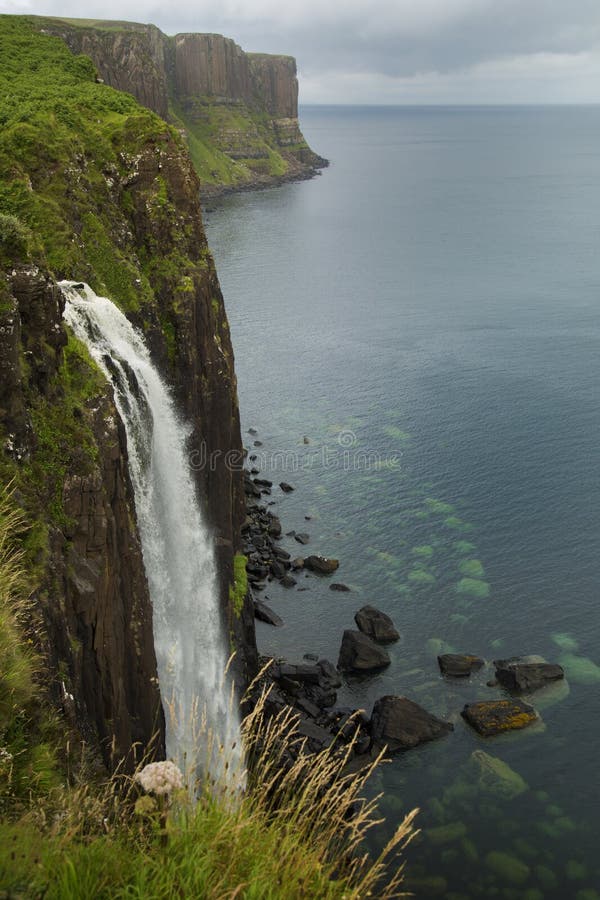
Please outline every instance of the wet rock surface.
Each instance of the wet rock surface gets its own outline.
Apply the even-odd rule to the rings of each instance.
[[[452,677],[467,677],[473,672],[478,670],[484,666],[485,662],[479,657],[472,655],[450,654],[444,654],[438,657],[438,663],[442,674]]]
[[[370,605],[365,605],[355,614],[354,619],[359,630],[372,639],[380,643],[392,643],[398,640],[400,636],[391,619],[388,615],[381,611]]]
[[[371,718],[370,729],[373,744],[380,747],[387,746],[390,753],[401,752],[444,736],[454,730],[453,724],[441,720],[431,714],[414,702],[405,697],[388,695],[376,701]]]
[[[338,667],[341,671],[359,673],[374,671],[387,667],[390,663],[390,658],[386,651],[366,635],[359,631],[348,629],[344,631],[338,661]]]
[[[532,724],[539,719],[533,707],[519,699],[502,699],[498,700],[483,701],[465,705],[461,714],[466,721],[480,734],[484,736],[491,736],[510,731],[522,729]]]
[[[317,574],[326,575],[332,574],[334,572],[339,568],[339,560],[316,555],[312,555],[304,559],[304,566]]]
[[[543,662],[528,662],[520,658],[510,658],[512,659],[494,661],[496,679],[503,687],[512,692],[519,693],[533,692],[564,678],[564,671],[561,665]]]

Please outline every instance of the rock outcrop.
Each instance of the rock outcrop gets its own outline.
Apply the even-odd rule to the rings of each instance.
[[[132,745],[162,747],[163,719],[157,680],[152,627],[152,612],[135,520],[133,496],[128,475],[125,435],[107,384],[83,406],[77,408],[76,420],[80,425],[79,436],[94,441],[94,447],[69,447],[59,515],[49,525],[48,557],[35,598],[37,631],[48,666],[46,683],[57,705],[61,703],[65,680],[74,699],[75,723],[88,741],[99,744],[107,764],[129,756]],[[63,403],[64,377],[76,377],[76,366],[65,361],[66,335],[62,321],[63,302],[61,292],[51,277],[34,265],[13,268],[7,283],[12,302],[12,347],[2,380],[0,422],[9,435],[3,451],[31,468],[31,480],[37,477],[36,469],[55,467],[57,462],[44,444],[51,439],[61,443],[59,426],[53,436],[46,433],[52,408]],[[31,360],[28,368],[21,365],[18,358]],[[10,406],[3,404],[10,391]]]
[[[301,132],[298,120],[298,84],[294,57],[245,52],[231,39],[218,34],[188,33],[166,36],[156,26],[125,22],[96,22],[44,18],[40,20],[44,30],[63,39],[74,53],[91,56],[102,82],[131,94],[142,104],[182,129],[186,136],[201,179],[205,196],[214,195],[224,190],[253,187],[288,180],[309,177],[328,163],[311,150]]]
[[[15,481],[15,498],[33,527],[26,548],[34,600],[30,635],[48,662],[44,681],[57,703],[72,694],[77,726],[89,744],[100,744],[107,763],[127,754],[133,741],[147,746],[156,732],[161,742],[162,726],[152,635],[152,619],[128,474],[126,443],[110,388],[83,345],[68,332],[62,320],[63,301],[55,279],[84,279],[98,293],[108,296],[139,327],[189,429],[189,456],[200,500],[214,536],[220,580],[221,611],[242,688],[257,667],[253,604],[248,593],[240,529],[245,516],[242,474],[243,459],[232,348],[222,295],[203,229],[199,179],[180,135],[128,96],[96,83],[92,64],[85,60],[75,62],[63,42],[43,34],[28,20],[18,20],[14,42],[25,41],[41,65],[14,82],[14,100],[0,132],[3,204],[0,238],[0,467],[4,482]],[[19,110],[25,102],[40,121],[53,122],[54,110],[45,91],[49,70],[56,82],[61,125],[52,137],[52,164],[48,164],[48,133],[43,127],[30,128],[28,141],[19,140]]]

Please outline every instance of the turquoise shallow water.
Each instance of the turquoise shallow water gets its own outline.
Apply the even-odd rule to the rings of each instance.
[[[332,160],[332,166],[311,182],[227,198],[206,220],[227,304],[236,356],[243,429],[259,429],[261,466],[297,486],[292,495],[272,494],[286,528],[311,533],[310,550],[340,557],[339,579],[352,586],[351,594],[332,593],[324,580],[306,579],[303,592],[270,586],[266,594],[287,625],[278,631],[257,623],[261,649],[297,659],[306,651],[337,658],[341,634],[361,604],[372,602],[392,615],[402,635],[384,674],[346,684],[340,699],[367,707],[383,693],[403,693],[456,723],[452,736],[396,759],[378,778],[390,824],[418,804],[423,837],[407,854],[416,896],[590,899],[600,896],[600,865],[596,849],[600,802],[597,757],[600,714],[600,487],[597,449],[600,432],[600,108],[490,109],[320,109],[303,110],[302,126],[313,147]],[[566,665],[568,685],[536,700],[544,727],[486,741],[469,731],[458,715],[465,702],[500,695],[486,686],[489,669],[469,682],[451,684],[440,679],[435,655],[445,646],[487,658],[533,652]],[[511,799],[478,784],[476,749],[508,764],[527,784]]]

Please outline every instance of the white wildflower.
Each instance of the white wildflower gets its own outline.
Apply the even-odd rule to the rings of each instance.
[[[182,773],[175,763],[168,761],[149,763],[141,771],[136,774],[135,779],[147,793],[153,793],[158,796],[167,795],[178,789],[183,787],[183,777]]]

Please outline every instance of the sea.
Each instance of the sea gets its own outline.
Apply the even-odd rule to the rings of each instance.
[[[276,483],[269,500],[286,531],[306,532],[310,539],[304,548],[288,535],[282,545],[295,556],[316,553],[341,560],[334,579],[351,587],[346,594],[329,590],[330,579],[302,576],[291,590],[271,582],[261,596],[285,620],[282,629],[256,623],[260,651],[300,662],[305,652],[337,661],[341,638],[360,606],[372,604],[390,615],[402,637],[388,648],[392,664],[380,674],[345,680],[338,703],[370,710],[377,697],[403,695],[456,726],[450,735],[400,755],[379,770],[368,790],[383,794],[379,809],[387,821],[372,833],[371,849],[380,847],[407,811],[418,806],[420,835],[405,852],[407,886],[418,897],[577,900],[600,898],[600,614],[600,107],[304,107],[300,123],[309,144],[332,164],[312,180],[224,198],[205,218],[225,298],[235,352],[243,437],[261,472]],[[533,654],[564,666],[566,680],[527,698],[540,714],[536,726],[488,739],[478,736],[459,715],[467,702],[505,697],[500,687],[490,687],[494,659]],[[445,651],[480,655],[488,665],[467,679],[442,678],[436,657]],[[276,485],[283,479],[296,489],[285,495]]]

